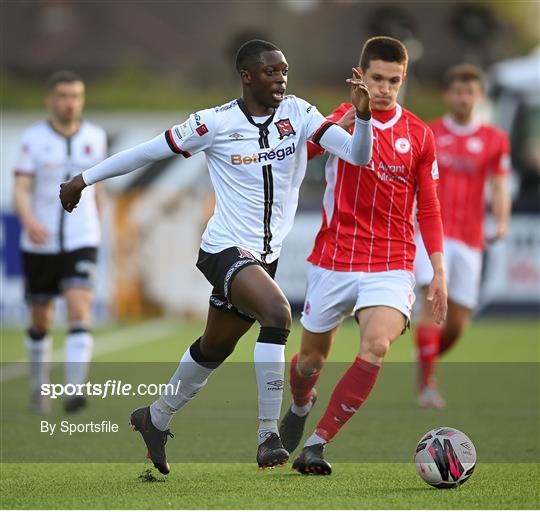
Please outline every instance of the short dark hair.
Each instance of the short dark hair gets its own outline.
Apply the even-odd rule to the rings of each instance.
[[[372,60],[381,60],[387,62],[396,62],[400,64],[404,64],[407,68],[408,58],[408,54],[405,45],[397,39],[385,36],[377,36],[371,38],[366,41],[362,49],[359,65],[364,70],[366,70]]]
[[[274,51],[281,51],[277,46],[270,42],[258,39],[254,39],[246,42],[239,49],[237,53],[235,62],[237,71],[239,72],[243,69],[247,69],[256,62],[261,60],[260,55],[265,52]]]
[[[483,89],[485,79],[483,71],[475,65],[464,63],[465,64],[460,64],[450,67],[445,73],[443,79],[443,87],[446,91],[455,81],[467,82],[478,81]]]
[[[76,73],[72,71],[65,70],[61,70],[52,73],[48,78],[46,82],[46,87],[48,92],[52,92],[59,83],[83,82],[81,76]]]

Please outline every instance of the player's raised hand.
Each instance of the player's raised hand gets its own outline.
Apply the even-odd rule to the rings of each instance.
[[[82,191],[86,186],[82,177],[82,174],[80,174],[63,183],[60,186],[60,191],[59,196],[63,207],[66,211],[71,212],[76,208],[80,200]]]
[[[363,81],[361,73],[359,69],[353,67],[352,70],[353,75],[352,78],[347,79],[346,82],[351,85],[351,101],[355,107],[360,117],[368,119],[371,117],[370,96],[369,91],[366,85]]]
[[[445,276],[444,272],[436,272],[429,286],[426,299],[431,305],[433,318],[437,324],[441,324],[446,318],[448,306],[447,301],[448,296]]]

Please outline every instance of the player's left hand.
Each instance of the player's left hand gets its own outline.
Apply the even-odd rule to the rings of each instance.
[[[86,186],[82,177],[82,174],[80,174],[63,183],[60,186],[60,191],[59,195],[63,208],[70,213],[76,208],[81,198],[82,191]]]
[[[486,241],[489,243],[493,243],[505,238],[507,238],[506,237],[508,233],[508,223],[506,222],[498,222],[496,225],[495,233],[488,237]]]
[[[431,305],[433,318],[437,324],[441,324],[446,318],[448,305],[447,300],[448,295],[445,276],[444,272],[437,272],[434,276],[429,286],[427,296],[427,300]]]
[[[353,77],[346,80],[347,83],[351,85],[351,102],[355,107],[359,115],[363,118],[369,119],[371,117],[370,94],[368,89],[362,78],[359,68],[352,68]]]

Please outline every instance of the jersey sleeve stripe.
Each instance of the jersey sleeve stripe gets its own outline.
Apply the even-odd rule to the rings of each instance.
[[[324,134],[334,123],[330,121],[325,121],[317,130],[314,134],[311,140],[316,144],[320,145],[319,144],[321,138]]]
[[[171,150],[172,151],[176,154],[180,154],[186,158],[188,158],[192,156],[189,152],[182,150],[176,143],[173,136],[172,137],[171,129],[170,129],[165,132],[165,136],[167,143]]]
[[[35,173],[31,170],[20,169],[16,169],[13,171],[15,176],[30,176],[34,174]]]

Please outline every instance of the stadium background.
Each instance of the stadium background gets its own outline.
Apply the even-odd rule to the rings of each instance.
[[[444,112],[437,89],[443,72],[449,65],[466,60],[489,70],[491,100],[482,114],[511,132],[512,146],[514,214],[509,239],[489,249],[480,311],[496,304],[504,311],[537,311],[539,300],[540,262],[540,235],[537,218],[540,207],[540,115],[539,111],[540,57],[537,47],[538,2],[354,2],[348,1],[104,2],[2,2],[2,190],[0,201],[3,228],[1,260],[3,290],[0,308],[5,323],[22,323],[25,317],[17,247],[18,225],[12,214],[11,184],[18,139],[23,128],[43,117],[43,81],[51,71],[63,68],[78,70],[88,83],[86,118],[107,128],[111,153],[127,148],[160,132],[196,109],[220,104],[240,94],[233,63],[235,51],[242,41],[254,37],[270,38],[283,48],[292,68],[288,91],[306,98],[326,113],[349,95],[343,81],[357,61],[362,42],[373,34],[389,34],[404,40],[412,58],[402,102],[426,120]],[[187,160],[175,158],[107,183],[108,199],[104,220],[105,236],[98,275],[97,318],[102,321],[166,314],[201,317],[205,314],[208,285],[193,265],[201,233],[212,208],[212,197],[203,156]],[[324,161],[313,162],[301,192],[301,202],[296,224],[285,246],[278,278],[293,305],[301,305],[305,280],[305,259],[319,225]]]
[[[488,248],[478,320],[448,361],[470,363],[539,362],[540,254],[540,101],[539,2],[482,1],[454,2],[367,2],[340,0],[317,0],[153,2],[147,1],[96,2],[51,0],[17,2],[9,0],[0,4],[2,78],[0,94],[2,113],[0,188],[1,362],[25,360],[21,332],[26,322],[18,247],[19,226],[12,209],[11,186],[18,139],[24,128],[45,116],[43,83],[50,72],[59,69],[77,70],[87,82],[86,119],[106,127],[111,154],[148,139],[198,109],[220,104],[241,94],[233,63],[238,44],[254,36],[269,39],[282,47],[291,67],[288,91],[309,100],[325,114],[349,95],[344,83],[366,37],[386,33],[406,42],[411,58],[408,81],[401,102],[426,121],[444,112],[438,89],[443,71],[450,65],[468,60],[488,71],[490,99],[482,108],[482,115],[511,133],[513,213],[509,239]],[[177,361],[182,352],[200,332],[207,305],[209,287],[194,266],[200,236],[214,205],[202,154],[187,160],[175,158],[108,182],[103,241],[97,279],[95,360],[99,362]],[[489,464],[474,478],[481,490],[468,483],[462,495],[447,495],[435,505],[429,494],[415,493],[406,468],[398,468],[389,478],[386,464],[369,464],[369,480],[360,466],[341,469],[341,480],[316,484],[310,481],[300,494],[294,483],[276,473],[261,491],[261,475],[251,475],[252,465],[238,466],[227,475],[225,469],[195,464],[168,479],[185,494],[164,498],[156,487],[139,493],[132,485],[133,465],[78,465],[79,478],[64,464],[39,465],[31,471],[16,464],[5,464],[2,480],[6,507],[129,507],[168,508],[183,505],[193,508],[267,506],[255,497],[272,498],[271,508],[391,507],[465,508],[538,507],[538,495],[532,492],[539,464]],[[301,190],[300,206],[293,231],[285,242],[278,280],[297,309],[304,295],[306,259],[320,221],[324,160],[312,162]],[[350,361],[357,348],[357,330],[353,322],[345,324],[331,361]],[[392,348],[389,362],[410,362],[413,347],[408,334]],[[59,301],[54,360],[62,360],[63,304]],[[197,481],[210,475],[214,480],[227,479],[232,491],[209,487],[201,491]],[[2,382],[22,379],[21,366],[3,366]],[[252,345],[246,341],[233,356],[233,361],[251,361]],[[289,358],[299,343],[299,323],[295,323],[287,351]],[[414,407],[413,383],[409,401],[403,407]],[[18,490],[26,487],[34,491],[22,495]]]

